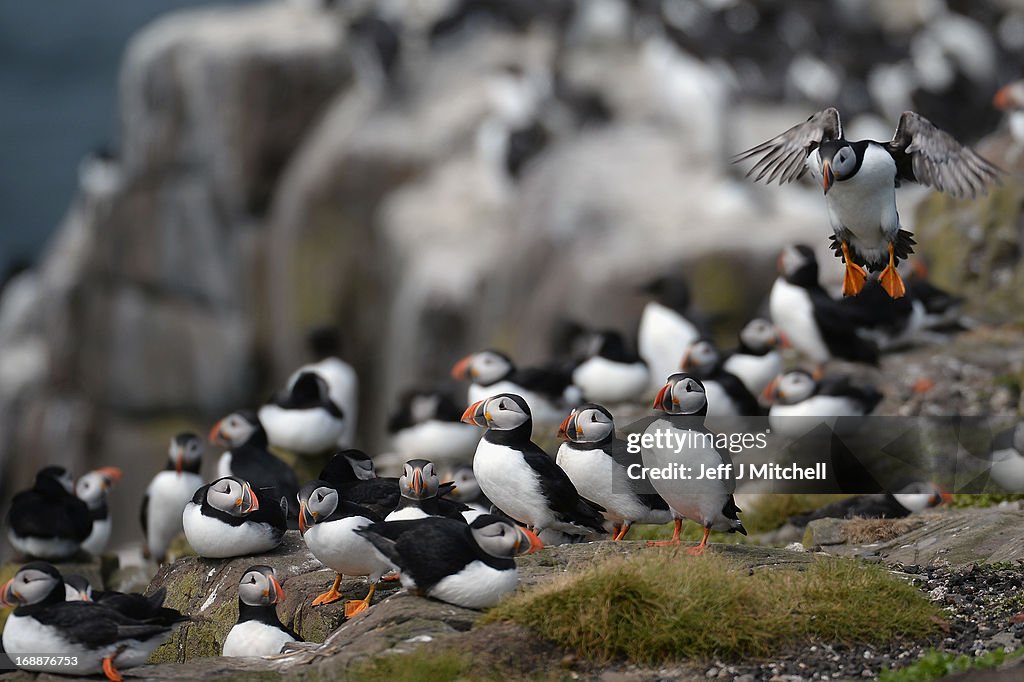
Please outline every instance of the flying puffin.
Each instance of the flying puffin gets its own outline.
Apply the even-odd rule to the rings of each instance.
[[[686,518],[698,523],[705,529],[701,542],[686,551],[693,556],[705,552],[710,530],[747,533],[737,514],[741,511],[736,505],[733,496],[735,482],[729,477],[709,479],[696,479],[700,472],[731,464],[728,456],[719,452],[706,437],[710,435],[702,425],[708,409],[708,402],[702,382],[682,372],[670,376],[654,400],[654,409],[665,413],[650,425],[648,432],[675,432],[683,445],[678,453],[675,447],[642,449],[644,466],[662,469],[678,464],[688,467],[692,477],[652,478],[651,483],[656,491],[668,504],[674,515],[675,527],[671,540],[648,543],[655,546],[678,545],[682,519]]]
[[[1009,492],[1020,493],[1024,492],[1024,421],[1020,421],[1014,428],[1002,432],[995,437],[992,444],[990,476],[1000,487]]]
[[[684,354],[680,363],[680,370],[700,380],[705,390],[709,417],[755,416],[762,415],[763,411],[756,398],[739,378],[725,369],[722,357],[712,341],[704,338],[695,341]]]
[[[345,605],[345,615],[350,618],[368,608],[379,582],[384,574],[392,569],[391,563],[373,549],[373,545],[355,531],[383,521],[380,516],[366,508],[346,500],[339,490],[326,481],[318,480],[306,484],[300,491],[298,497],[300,504],[299,529],[309,550],[317,560],[337,573],[331,589],[312,600],[312,606],[334,603],[343,597],[339,590],[343,575],[366,576],[371,587],[363,600],[349,600]]]
[[[614,421],[611,413],[605,407],[595,404],[585,404],[573,410],[560,425],[558,436],[565,440],[556,454],[556,462],[566,473],[581,495],[605,507],[604,517],[614,526],[613,541],[622,540],[633,524],[663,524],[673,520],[673,515],[666,502],[651,489],[646,489],[627,475],[628,467],[634,464],[642,466],[641,454],[628,452],[626,442],[616,438]]]
[[[356,531],[371,542],[378,552],[399,569],[401,584],[410,592],[465,608],[480,609],[492,607],[505,595],[515,590],[519,581],[514,555],[534,552],[543,546],[535,534],[494,515],[482,515],[469,524],[456,520],[441,518],[428,518],[376,524]]]
[[[878,347],[857,333],[859,328],[867,324],[860,307],[848,305],[831,297],[818,282],[818,264],[813,251],[807,245],[789,245],[782,250],[778,259],[779,275],[772,287],[769,298],[769,305],[772,321],[791,345],[820,367],[834,357],[873,364],[878,362]]]
[[[620,333],[613,330],[604,330],[591,333],[586,358],[575,367],[572,373],[572,383],[580,389],[583,399],[592,402],[615,404],[640,399],[649,384],[649,375],[647,364],[635,353],[628,348]]]
[[[677,371],[680,358],[692,342],[704,335],[703,323],[691,313],[691,297],[689,285],[685,279],[677,275],[663,275],[646,284],[641,290],[655,298],[644,306],[637,332],[637,347],[640,357],[646,362],[649,372],[648,395],[658,392],[666,377]]]
[[[270,444],[299,455],[316,456],[337,448],[337,444],[345,430],[346,417],[341,408],[331,399],[327,382],[316,371],[300,371],[285,389],[277,393],[258,410],[258,417],[265,430]]]
[[[436,390],[411,390],[401,396],[399,405],[390,417],[387,427],[393,449],[407,459],[423,458],[441,465],[454,465],[470,461],[480,437],[479,430],[461,422],[462,411],[447,393]]]
[[[440,481],[435,471],[433,463],[422,459],[413,459],[405,463],[403,473],[399,479],[400,501],[396,508],[385,517],[385,521],[408,520],[433,516],[441,516],[463,520],[462,513],[470,511],[469,506],[438,496]]]
[[[547,368],[518,368],[508,356],[496,350],[485,350],[463,357],[452,369],[452,377],[459,380],[472,382],[468,390],[468,402],[473,403],[503,393],[511,393],[522,396],[535,416],[534,421],[540,424],[555,425],[560,422],[565,406],[571,406],[580,402],[579,389],[573,386],[570,373]]]
[[[913,250],[914,241],[909,232],[901,229],[894,191],[902,181],[920,182],[957,198],[975,197],[1000,180],[1001,170],[918,114],[906,110],[901,116],[892,140],[883,143],[870,140],[849,141],[844,138],[838,110],[831,107],[813,114],[804,122],[769,140],[738,155],[734,161],[757,159],[747,176],[757,173],[755,181],[787,183],[799,179],[809,170],[822,185],[833,231],[833,250],[846,263],[842,292],[847,296],[859,294],[866,280],[865,265],[873,271],[881,269],[880,284],[893,299],[905,296],[905,288],[896,266],[899,259],[906,258]]]
[[[276,496],[285,498],[288,502],[288,519],[297,519],[297,505],[294,501],[299,488],[297,476],[290,466],[269,451],[267,435],[257,415],[250,411],[242,410],[230,414],[219,421],[212,428],[209,435],[210,442],[229,448],[218,460],[218,477],[234,476],[247,482],[258,490],[276,489]]]
[[[92,523],[92,529],[89,535],[80,547],[94,556],[99,556],[105,550],[111,534],[111,520],[107,500],[108,492],[112,485],[120,480],[122,476],[121,470],[115,467],[104,467],[87,473],[78,479],[75,485],[75,495],[88,506]]]
[[[199,473],[203,451],[203,443],[195,433],[183,432],[173,437],[170,442],[167,465],[164,470],[155,475],[147,487],[141,506],[140,519],[145,538],[143,552],[145,557],[154,559],[159,564],[164,563],[169,546],[182,530],[182,513],[197,489],[205,484]]]
[[[235,624],[228,633],[223,644],[222,655],[246,657],[275,655],[281,652],[282,647],[289,642],[303,641],[294,631],[281,623],[276,610],[278,603],[283,602],[285,594],[273,568],[265,565],[255,565],[246,569],[238,584],[238,601],[239,615]]]
[[[337,489],[345,501],[364,507],[383,519],[398,507],[401,501],[401,491],[399,478],[391,477],[377,477],[370,457],[360,450],[350,449],[336,453],[320,472],[319,480],[325,481]],[[451,482],[439,483],[438,496],[448,495],[454,486]]]
[[[13,497],[7,516],[8,537],[13,547],[23,555],[52,560],[65,560],[75,555],[92,531],[92,521],[88,505],[73,494],[73,481],[69,473],[61,467],[51,466],[39,470],[32,488],[18,493]]]
[[[781,338],[774,326],[767,319],[755,318],[747,323],[739,332],[739,346],[726,356],[723,363],[723,369],[738,378],[753,396],[759,396],[770,382],[781,372],[782,362],[779,350]]]
[[[285,500],[254,490],[248,482],[235,477],[223,477],[196,490],[183,513],[183,526],[186,539],[199,556],[207,558],[221,558],[261,554],[276,548],[281,542],[286,531]]]
[[[538,446],[531,441],[532,422],[530,409],[525,399],[518,395],[502,393],[470,405],[463,415],[463,421],[487,428],[474,456],[473,470],[481,490],[501,512],[531,528],[538,535],[546,528],[572,535],[587,535],[604,532],[602,507],[582,497],[564,471]]]
[[[2,635],[3,648],[7,655],[30,654],[20,667],[27,670],[82,675],[104,673],[109,681],[121,682],[119,670],[144,665],[155,649],[168,639],[175,625],[189,619],[175,610],[162,607],[164,592],[160,591],[151,598],[152,604],[142,618],[135,618],[105,603],[88,601],[67,601],[63,578],[57,569],[48,563],[36,561],[22,566],[12,579],[0,587],[0,605],[16,607],[6,621]],[[50,658],[60,659],[51,663]]]
[[[798,527],[803,527],[813,520],[824,518],[848,519],[857,517],[862,518],[900,518],[950,502],[951,496],[936,485],[928,482],[913,482],[895,493],[888,492],[876,494],[858,495],[828,504],[810,513],[792,516],[788,519],[789,523]]]
[[[844,417],[858,417],[870,414],[884,397],[874,387],[854,385],[848,376],[827,376],[818,381],[810,373],[800,370],[792,370],[780,376],[767,387],[763,397],[771,406],[769,412],[769,423],[774,433],[795,437],[808,432],[819,424],[833,425],[837,419]]]

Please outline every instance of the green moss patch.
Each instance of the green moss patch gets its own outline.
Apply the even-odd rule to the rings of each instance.
[[[1016,493],[982,493],[978,494],[953,494],[950,506],[954,508],[968,508],[991,507],[1005,501],[1011,502],[1024,500],[1024,494]]]
[[[975,657],[962,654],[956,655],[933,650],[926,653],[921,659],[906,667],[894,670],[883,670],[879,678],[879,682],[926,682],[939,679],[954,673],[974,670],[991,669],[1001,665],[1008,660],[1024,656],[1024,647],[1010,653],[998,650]]]
[[[410,653],[380,656],[372,658],[350,669],[350,679],[366,682],[452,682],[461,678],[470,670],[470,661],[462,656],[448,651],[432,652],[421,648]]]
[[[713,658],[731,661],[759,659],[815,641],[846,644],[887,644],[894,640],[924,638],[938,631],[939,613],[916,589],[879,567],[836,558],[817,560],[805,571],[775,570],[753,572],[714,554],[692,558],[670,552],[652,552],[648,554],[608,560],[580,574],[512,597],[485,616],[485,621],[510,620],[530,628],[539,635],[599,663],[621,659],[649,665],[682,660],[706,661]]]

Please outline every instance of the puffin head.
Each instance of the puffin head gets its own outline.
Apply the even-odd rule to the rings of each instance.
[[[575,408],[562,423],[558,433],[559,437],[571,442],[582,443],[602,443],[611,440],[614,436],[614,422],[611,413],[602,406],[590,403]]]
[[[762,318],[755,318],[747,323],[740,331],[739,338],[742,346],[753,353],[766,353],[780,344],[780,336],[774,326],[768,321]]]
[[[502,393],[470,405],[463,414],[462,421],[479,426],[485,426],[490,429],[500,431],[510,431],[527,425],[527,429],[532,428],[532,415],[530,409],[525,400],[519,395],[508,393]]]
[[[0,589],[0,605],[9,606],[20,606],[44,603],[52,603],[66,601],[66,590],[62,576],[54,566],[46,562],[36,561],[23,565],[12,579],[8,580]]]
[[[246,569],[238,584],[238,595],[241,602],[250,606],[262,606],[276,604],[284,600],[284,592],[273,568],[265,565],[255,565]]]
[[[818,383],[810,373],[802,370],[792,370],[773,379],[765,389],[761,397],[763,402],[770,404],[777,403],[783,405],[792,405],[805,401],[815,394],[818,388]]]
[[[830,140],[822,143],[819,148],[819,153],[821,161],[821,169],[824,193],[827,194],[834,183],[847,179],[855,173],[859,165],[858,156],[854,148],[846,140]]]
[[[707,400],[704,385],[697,379],[685,373],[679,372],[669,376],[665,384],[658,393],[655,399],[653,407],[669,414],[693,416],[702,416],[707,414]]]
[[[209,435],[210,442],[224,447],[234,448],[244,444],[259,434],[265,436],[262,425],[254,412],[245,410],[233,412],[217,422],[212,428]]]
[[[75,486],[75,493],[78,498],[85,502],[90,509],[95,509],[101,506],[105,500],[112,485],[120,480],[122,476],[121,470],[116,467],[103,467],[96,470],[90,471],[79,478]]]
[[[684,353],[680,363],[680,369],[696,376],[703,376],[712,371],[720,360],[720,355],[713,342],[708,339],[699,339],[691,344]]]
[[[315,480],[304,485],[297,494],[299,505],[299,531],[303,534],[312,526],[333,514],[340,503],[340,498],[338,490],[328,482],[321,480]]]
[[[525,528],[516,526],[497,516],[488,514],[484,514],[476,518],[470,526],[471,533],[475,542],[486,553],[496,557],[505,558],[510,558],[518,554],[528,554],[543,548],[543,544],[535,534]]]
[[[453,366],[452,371],[453,378],[464,381],[468,380],[479,385],[488,386],[503,379],[513,372],[515,368],[514,364],[508,356],[498,351],[488,349],[466,356]]]
[[[428,499],[436,497],[440,483],[432,462],[422,459],[414,459],[405,462],[403,472],[399,479],[399,487],[401,496],[412,499]]]
[[[179,474],[185,471],[198,473],[203,451],[203,444],[199,436],[190,432],[184,432],[176,435],[171,440],[168,452],[168,469],[172,468]]]
[[[256,511],[260,508],[258,497],[248,482],[235,477],[228,476],[218,479],[209,485],[206,492],[206,502],[214,508],[231,515],[240,517]]]

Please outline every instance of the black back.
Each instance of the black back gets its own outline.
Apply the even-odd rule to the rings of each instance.
[[[80,543],[88,537],[92,529],[92,516],[88,507],[84,502],[66,490],[56,478],[63,470],[51,466],[38,473],[33,488],[20,492],[13,497],[7,516],[7,525],[17,536],[50,539],[65,539]]]

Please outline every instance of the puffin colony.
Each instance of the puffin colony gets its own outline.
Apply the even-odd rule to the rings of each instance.
[[[624,540],[634,524],[673,524],[672,538],[647,545],[679,546],[683,521],[696,523],[704,535],[684,553],[699,556],[708,549],[711,531],[747,535],[734,495],[738,484],[756,480],[834,480],[838,474],[825,452],[814,461],[732,462],[731,455],[765,449],[775,437],[793,438],[873,413],[883,396],[859,375],[834,370],[832,359],[876,365],[880,352],[921,332],[955,334],[956,299],[898,266],[913,253],[914,240],[898,219],[894,190],[904,181],[919,182],[956,197],[975,196],[1000,179],[1000,170],[916,113],[904,112],[890,141],[847,140],[836,109],[829,108],[741,155],[757,180],[793,182],[810,173],[823,189],[833,248],[845,265],[841,298],[822,287],[813,250],[799,243],[782,250],[778,277],[767,296],[771,319],[750,319],[731,350],[719,350],[692,304],[689,284],[675,272],[635,286],[648,297],[633,330],[592,329],[569,323],[549,363],[525,368],[500,349],[472,349],[451,368],[466,390],[456,396],[438,381],[405,388],[387,424],[394,450],[406,462],[397,478],[377,475],[378,458],[358,449],[358,374],[339,354],[337,333],[320,328],[310,335],[312,354],[257,410],[240,406],[212,424],[208,440],[221,448],[214,475],[201,475],[205,444],[194,432],[183,432],[170,439],[165,462],[140,497],[140,553],[157,566],[173,561],[175,539],[182,535],[194,553],[219,566],[237,557],[263,556],[297,533],[317,562],[334,573],[308,603],[311,608],[342,601],[344,576],[366,579],[359,598],[344,600],[344,616],[356,619],[379,603],[378,583],[395,579],[407,593],[469,609],[489,609],[518,588],[517,558],[551,544]],[[16,494],[4,515],[4,533],[25,562],[0,589],[0,604],[12,608],[1,635],[5,654],[25,670],[121,678],[120,670],[142,665],[180,624],[201,616],[165,607],[163,589],[148,595],[94,591],[80,576],[64,575],[55,565],[84,555],[103,556],[114,526],[129,522],[110,515],[106,498],[122,474],[109,466],[85,473],[76,481],[59,465],[40,468],[31,487]],[[275,656],[305,643],[277,611],[285,599],[288,575],[254,559],[237,582],[238,619],[222,636],[224,656]],[[948,497],[931,481],[895,480],[884,494],[852,498],[836,513],[898,517],[939,505]],[[1014,493],[1024,489],[1024,426],[997,437],[991,478]],[[303,459],[323,465],[315,479],[302,481],[290,463]],[[643,433],[617,434],[616,422],[643,418],[649,420]],[[558,435],[557,454],[544,448]],[[758,424],[748,431],[721,426]]]

